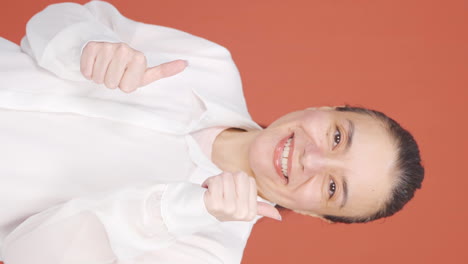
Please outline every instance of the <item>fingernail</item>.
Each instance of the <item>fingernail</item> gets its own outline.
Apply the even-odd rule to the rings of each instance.
[[[275,218],[279,221],[282,221],[282,219],[281,215],[279,215]]]
[[[189,66],[189,62],[187,60],[183,60],[185,64],[186,68],[187,67]]]

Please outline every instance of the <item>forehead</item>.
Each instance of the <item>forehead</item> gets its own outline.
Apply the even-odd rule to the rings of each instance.
[[[337,215],[353,215],[358,216],[367,215],[376,212],[386,200],[393,186],[394,178],[392,173],[396,157],[396,149],[394,142],[381,121],[369,115],[351,112],[344,112],[332,111],[338,122],[342,123],[348,134],[351,123],[354,129],[351,147],[343,156],[344,169],[342,177],[347,181],[348,199],[346,206],[341,209]]]

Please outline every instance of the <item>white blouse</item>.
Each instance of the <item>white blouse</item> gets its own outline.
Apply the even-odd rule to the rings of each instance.
[[[205,189],[199,186],[206,178],[221,172],[202,152],[190,133],[206,127],[219,126],[260,129],[250,118],[246,109],[238,74],[227,50],[213,43],[176,30],[134,22],[124,17],[110,4],[103,2],[91,2],[83,6],[69,3],[50,6],[30,20],[21,47],[28,55],[20,51],[17,45],[0,38],[0,160],[0,259],[8,264],[25,263],[239,263],[254,222],[219,222],[206,211],[203,200]],[[124,41],[145,54],[150,65],[181,58],[189,60],[190,66],[181,74],[149,85],[131,94],[103,88],[84,79],[79,72],[79,56],[82,46],[91,40]]]

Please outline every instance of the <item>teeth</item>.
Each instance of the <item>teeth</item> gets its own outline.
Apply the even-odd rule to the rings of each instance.
[[[289,146],[286,146],[283,151],[282,156],[283,158],[287,158],[289,154]]]
[[[283,150],[281,162],[282,168],[282,172],[285,177],[288,177],[288,160],[290,148],[290,143],[291,145],[292,138],[289,138],[287,141]]]

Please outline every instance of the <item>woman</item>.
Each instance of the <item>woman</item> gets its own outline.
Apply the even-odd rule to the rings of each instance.
[[[91,2],[83,6],[68,3],[50,6],[30,20],[21,47],[29,56],[23,53],[13,43],[2,42],[2,68],[6,74],[0,78],[0,98],[2,135],[1,200],[3,211],[0,224],[1,257],[7,263],[69,263],[80,262],[107,263],[239,263],[251,228],[260,215],[281,219],[274,205],[337,222],[364,222],[391,215],[403,207],[420,185],[423,175],[417,146],[411,136],[396,123],[379,112],[347,107],[307,109],[285,115],[263,130],[252,121],[247,111],[238,74],[227,50],[213,43],[176,30],[134,22],[124,17],[111,5],[103,2]],[[123,93],[118,89],[103,89],[94,83],[101,83],[110,88],[119,88],[129,93]],[[190,65],[182,72],[186,64],[180,60],[164,64],[175,59],[186,59]],[[139,51],[143,52],[149,65],[162,65],[146,69],[146,62]]]

